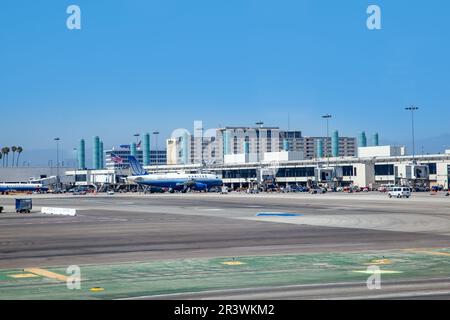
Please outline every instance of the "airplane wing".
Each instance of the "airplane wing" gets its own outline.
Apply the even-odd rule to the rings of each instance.
[[[189,180],[176,184],[179,186],[188,186],[186,187],[192,186],[196,184],[196,180],[194,179],[190,180]]]

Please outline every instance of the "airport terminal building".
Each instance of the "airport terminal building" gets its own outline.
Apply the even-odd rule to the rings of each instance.
[[[206,168],[200,164],[187,166],[181,165],[161,166],[157,168],[153,166],[146,167],[149,172],[171,172],[175,171],[194,172],[200,170],[207,170],[215,173],[222,177],[225,185],[234,189],[251,187],[268,181],[279,186],[298,185],[306,186],[325,185],[340,187],[347,186],[370,187],[374,188],[387,184],[423,186],[441,186],[445,188],[449,188],[450,172],[450,150],[442,154],[422,155],[417,156],[405,155],[404,147],[382,146],[358,148],[358,153],[362,156],[354,157],[326,157],[313,159],[289,160],[290,152],[283,151],[270,154],[270,161],[249,162],[245,161],[215,165]]]
[[[406,155],[403,147],[383,146],[357,148],[360,156],[350,157],[325,157],[313,159],[303,159],[299,153],[291,151],[267,152],[261,161],[253,161],[249,155],[233,155],[233,160],[226,163],[209,165],[195,164],[181,164],[169,165],[163,164],[144,166],[151,173],[180,172],[193,173],[201,171],[212,172],[222,177],[224,184],[233,189],[253,187],[263,183],[270,183],[280,186],[294,185],[311,186],[319,185],[371,187],[376,188],[384,184],[395,184],[425,186],[441,186],[445,188],[449,188],[450,172],[450,150],[440,154],[420,155],[415,156]],[[100,189],[104,184],[115,185],[124,183],[122,178],[130,174],[129,169],[113,167],[99,170],[91,169],[76,169],[60,168],[61,180],[80,185],[96,184]],[[0,170],[0,182],[23,182],[56,176],[56,168],[5,168]]]
[[[212,172],[221,177],[225,185],[233,189],[254,187],[266,184],[281,186],[291,185],[340,187],[349,186],[376,188],[382,185],[389,184],[449,188],[450,168],[450,150],[440,154],[408,155],[404,147],[396,146],[379,146],[377,134],[372,145],[368,147],[363,134],[358,140],[360,147],[356,147],[356,138],[340,137],[335,130],[330,138],[316,137],[303,137],[300,131],[283,131],[276,127],[227,127],[216,130],[216,136],[211,138],[188,136],[189,138],[171,139],[167,145],[167,150],[152,150],[144,145],[142,150],[132,143],[131,148],[115,148],[101,153],[105,166],[86,168],[84,158],[84,141],[80,141],[78,168],[74,169],[60,168],[59,175],[62,181],[69,184],[102,186],[126,184],[124,177],[130,174],[127,156],[133,153],[150,173],[183,172],[187,173]],[[50,184],[57,174],[57,168],[2,168],[0,174],[0,182],[25,182],[41,180]],[[186,154],[176,146],[180,143],[188,145]],[[185,156],[189,159],[186,163],[178,161]],[[200,156],[193,149],[203,150]],[[114,157],[120,157],[119,163]],[[203,149],[202,145],[209,148]]]

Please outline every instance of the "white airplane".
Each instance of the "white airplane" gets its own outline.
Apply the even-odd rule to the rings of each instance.
[[[171,193],[176,190],[185,191],[189,188],[196,190],[203,190],[207,191],[213,187],[222,186],[223,182],[217,175],[211,174],[201,174],[203,173],[195,174],[174,173],[156,174],[148,174],[134,156],[127,156],[132,170],[133,175],[128,177],[127,180],[140,185],[168,188]]]
[[[43,186],[42,184],[30,183],[0,183],[0,193],[5,194],[3,193],[14,192],[32,192],[34,191],[39,192],[44,191],[48,191],[48,187]]]

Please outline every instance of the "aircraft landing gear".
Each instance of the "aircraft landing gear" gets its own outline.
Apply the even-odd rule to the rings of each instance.
[[[190,191],[190,188],[185,188],[180,192],[184,193],[188,193],[186,192]]]

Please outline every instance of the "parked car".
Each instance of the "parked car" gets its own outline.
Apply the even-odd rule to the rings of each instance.
[[[217,186],[213,186],[215,187],[212,187],[207,191],[213,193],[217,193],[221,192],[221,187]]]
[[[393,184],[382,184],[378,189],[379,192],[388,192],[390,188],[392,188],[396,186]]]
[[[417,186],[419,187],[415,187],[413,191],[416,192],[426,192],[430,191],[430,188],[423,186]]]
[[[87,194],[86,190],[79,189],[75,189],[72,193],[74,194],[72,195],[85,195]]]
[[[323,194],[327,192],[328,191],[324,188],[318,187],[314,187],[309,189],[309,193],[314,194]]]
[[[300,186],[296,187],[297,191],[300,192],[308,192],[309,190],[309,188],[303,186]]]
[[[443,190],[443,187],[441,186],[432,186],[431,191],[434,192],[438,192]]]
[[[389,198],[395,197],[398,198],[409,198],[411,195],[411,188],[407,187],[394,187],[389,189],[388,194]]]
[[[278,187],[274,184],[269,184],[265,187],[265,191],[268,192],[274,192],[278,191]]]
[[[301,186],[292,185],[283,189],[283,192],[307,192],[308,190],[308,188]]]

